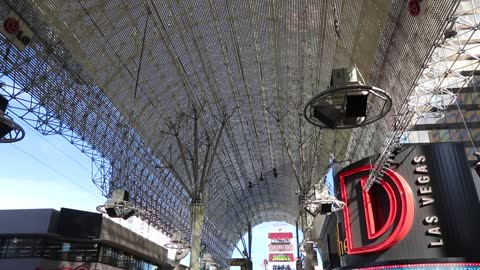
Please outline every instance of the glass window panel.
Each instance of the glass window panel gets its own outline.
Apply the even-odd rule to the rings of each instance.
[[[447,119],[447,123],[452,123],[461,122],[461,117],[459,112],[457,111],[449,111],[446,113]]]
[[[467,122],[477,122],[476,112],[474,111],[468,111],[464,113],[465,121]]]
[[[474,141],[480,141],[480,129],[478,128],[473,128],[475,129],[470,129],[470,132]]]
[[[71,243],[70,246],[68,253],[68,260],[73,261],[91,262],[97,260],[97,248],[98,244],[96,243],[88,242],[86,243]]]
[[[450,130],[450,140],[455,142],[460,141],[460,134],[459,130]]]
[[[476,111],[476,116],[478,121],[480,121],[480,111]]]
[[[42,256],[48,258],[56,260],[61,259],[62,256],[63,242],[58,240],[50,239],[46,239],[43,244],[43,252]]]
[[[466,147],[465,150],[466,155],[468,160],[474,160],[476,161],[477,159],[475,155],[474,154],[475,152],[473,148],[471,147]]]
[[[439,130],[440,140],[442,142],[446,142],[450,141],[449,131],[447,130]]]
[[[100,262],[111,265],[114,265],[115,257],[116,255],[111,247],[103,246],[102,244],[101,249]]]
[[[17,239],[16,248],[17,248],[16,253],[17,251],[17,256],[15,257],[33,257],[33,255],[35,247],[35,243],[34,239],[29,238],[27,239]]]
[[[433,130],[428,134],[430,134],[430,138],[431,142],[440,142],[440,135],[438,131],[439,130]]]
[[[464,130],[460,130],[461,137],[460,138],[461,141],[467,142],[471,143],[470,142],[469,136],[467,130],[463,129]]]
[[[447,121],[446,120],[446,116],[444,116],[442,117],[437,119],[436,122],[436,123],[443,124],[441,123],[446,123]]]
[[[7,253],[9,248],[11,239],[9,238],[1,238],[0,241],[0,258],[2,258],[7,257]]]
[[[480,96],[479,94],[480,89],[477,89],[477,92],[471,93],[472,99],[472,103],[475,104],[479,104],[480,100]]]
[[[468,93],[469,97],[469,101],[468,101],[469,103],[467,104],[477,104],[478,99],[477,98],[475,93]]]
[[[413,131],[409,134],[408,139],[409,143],[418,143],[419,141],[418,133],[417,131]]]
[[[152,263],[137,257],[129,253],[93,242],[66,242],[55,239],[43,238],[19,238],[5,237],[0,239],[0,258],[31,257],[42,257],[54,260],[63,260],[74,261],[91,262],[98,261],[102,263],[125,269],[134,270],[158,269]]]
[[[420,144],[421,143],[426,143],[430,142],[429,137],[428,131],[418,131],[418,136]]]

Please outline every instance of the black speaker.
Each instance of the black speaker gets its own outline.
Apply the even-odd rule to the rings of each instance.
[[[133,210],[124,210],[124,214],[122,216],[123,219],[126,220],[135,214],[135,211]]]
[[[120,217],[126,220],[135,214],[135,210],[127,208],[122,207],[118,205],[111,205],[111,207],[105,207],[105,209],[109,217],[111,217],[115,218]],[[123,189],[116,189],[112,191],[112,195],[111,200],[114,203],[124,203],[129,201],[129,192]]]
[[[5,112],[8,106],[8,100],[4,97],[0,95],[0,111],[1,111]]]
[[[345,116],[351,118],[362,117],[366,117],[367,113],[368,93],[367,94],[355,95],[347,95],[346,100]]]
[[[112,192],[112,200],[115,201],[129,201],[129,195],[128,191],[121,189],[117,189]]]
[[[4,122],[0,120],[0,139],[4,137],[5,135],[9,134],[12,130],[12,128]],[[0,115],[1,115],[5,112],[7,107],[8,107],[8,100],[4,97],[0,95]]]
[[[474,168],[478,176],[480,177],[480,162],[477,162]]]
[[[320,209],[320,213],[321,215],[325,215],[331,213],[332,211],[332,203],[322,203]]]
[[[113,208],[108,208],[106,207],[105,209],[109,217],[118,217],[117,212],[115,209],[116,208],[111,207]]]
[[[343,118],[341,112],[329,103],[322,101],[321,104],[317,104],[313,108],[313,117],[314,117],[330,128],[335,128],[339,120]]]

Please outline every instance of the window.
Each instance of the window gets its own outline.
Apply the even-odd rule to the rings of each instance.
[[[91,241],[85,242],[68,242],[56,239],[43,237],[29,238],[0,237],[0,258],[21,258],[40,257],[55,260],[73,261],[82,262],[99,262],[125,269],[132,270],[157,270],[161,268],[143,259],[118,249],[96,243]],[[97,255],[98,250],[100,256]]]
[[[110,265],[125,269],[132,270],[156,270],[161,268],[143,259],[117,249],[103,245],[102,244],[100,251],[100,255],[99,262]]]

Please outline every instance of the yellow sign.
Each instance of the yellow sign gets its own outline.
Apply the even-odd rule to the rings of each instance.
[[[230,266],[246,266],[248,261],[247,259],[232,259],[230,263]]]

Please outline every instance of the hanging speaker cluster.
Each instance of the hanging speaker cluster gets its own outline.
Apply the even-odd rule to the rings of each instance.
[[[132,205],[129,201],[129,193],[125,190],[121,189],[117,189],[112,192],[112,196],[104,205],[97,206],[96,210],[113,218],[122,218],[126,220],[140,211]]]
[[[305,107],[304,114],[305,118],[312,124],[321,128],[338,129],[346,129],[360,127],[374,122],[382,118],[388,113],[392,106],[392,100],[389,94],[385,91],[379,88],[373,86],[365,85],[357,68],[352,68],[336,69],[332,71],[332,79],[329,88],[311,99]]]
[[[5,114],[6,110],[8,106],[8,100],[4,97],[0,95],[0,143],[10,143],[19,141],[23,139],[25,135],[25,132],[22,127]]]
[[[318,214],[323,215],[330,215],[330,214],[341,210],[345,207],[345,203],[337,199],[336,197],[324,194],[323,194],[318,197],[313,199],[308,199],[300,206],[313,216],[317,216]]]
[[[168,249],[185,250],[187,249],[187,251],[190,247],[189,243],[185,240],[185,236],[183,232],[181,231],[175,231],[170,241],[164,246],[168,248]]]

